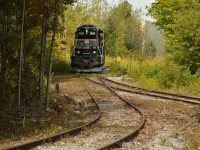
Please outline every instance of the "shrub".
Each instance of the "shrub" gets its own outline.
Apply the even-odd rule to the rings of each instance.
[[[157,65],[153,66],[149,66],[145,72],[145,76],[148,78],[157,78],[159,71],[159,67],[158,69]]]
[[[55,74],[62,73],[72,72],[70,70],[70,63],[67,61],[63,59],[57,59],[55,60],[54,60],[53,64],[53,68],[52,69]]]
[[[162,88],[167,88],[183,86],[188,86],[194,79],[194,77],[189,74],[188,70],[183,67],[184,66],[179,66],[171,62],[166,62],[161,68],[160,73],[159,71],[158,79],[159,83]]]

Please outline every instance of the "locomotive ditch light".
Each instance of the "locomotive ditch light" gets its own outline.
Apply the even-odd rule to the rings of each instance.
[[[77,51],[77,54],[80,54],[80,51]]]
[[[93,51],[93,54],[96,54],[96,51]]]

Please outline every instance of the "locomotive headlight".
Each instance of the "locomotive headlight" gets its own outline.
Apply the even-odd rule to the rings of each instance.
[[[80,54],[80,51],[77,51],[77,54]]]
[[[93,54],[96,54],[96,51],[93,51]]]

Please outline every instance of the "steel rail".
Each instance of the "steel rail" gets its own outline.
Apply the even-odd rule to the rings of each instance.
[[[102,83],[101,85],[103,84],[104,86],[118,97],[127,104],[136,110],[141,116],[141,120],[137,128],[132,131],[127,135],[126,135],[120,139],[108,144],[103,146],[97,149],[101,150],[108,149],[109,149],[117,147],[119,147],[119,145],[123,142],[129,141],[130,140],[134,138],[139,134],[140,130],[142,130],[145,124],[145,117],[143,112],[138,108],[128,101],[126,100],[115,92],[110,86],[105,83],[103,79],[99,76],[98,76]]]
[[[57,141],[61,138],[68,135],[74,135],[72,136],[79,134],[82,128],[83,129],[84,127],[91,126],[93,124],[95,124],[100,118],[102,113],[99,106],[97,102],[92,96],[93,95],[89,94],[91,98],[94,102],[96,106],[99,111],[99,112],[96,117],[92,120],[80,126],[67,131],[62,131],[59,133],[52,136],[46,137],[47,138],[42,138],[38,140],[36,140],[29,142],[17,145],[10,147],[5,148],[2,150],[24,150],[31,149],[35,147],[45,143],[46,142],[53,142]],[[87,92],[89,91],[86,88]],[[68,97],[68,98],[72,99],[69,97]]]
[[[192,97],[193,98],[195,99],[193,99],[188,100],[190,99],[189,98],[191,98],[191,97],[187,96],[182,96],[178,97],[178,95],[165,93],[154,91],[144,89],[144,90],[141,88],[139,88],[129,85],[117,82],[114,81],[106,78],[102,77],[104,79],[111,82],[119,85],[124,86],[131,88],[135,88],[136,90],[130,89],[132,90],[128,89],[124,89],[119,87],[114,86],[110,86],[111,88],[120,90],[125,92],[134,93],[142,95],[152,96],[154,97],[163,98],[168,100],[181,101],[187,103],[193,104],[197,104],[200,105],[200,101],[199,100],[200,98],[194,97]],[[96,83],[97,84],[104,86],[102,84],[98,82],[88,78],[84,78],[86,79]],[[159,94],[164,94],[162,95],[157,95]],[[181,99],[183,97],[186,99]],[[138,88],[140,90],[137,90]],[[189,99],[185,98],[188,97],[188,98]]]
[[[152,96],[157,96],[152,94],[153,93],[158,94],[162,94],[168,96],[172,96],[170,99],[180,100],[180,98],[187,99],[187,100],[190,99],[192,104],[194,100],[194,103],[199,104],[200,104],[200,97],[197,97],[187,96],[175,94],[163,92],[153,90],[143,89],[145,88],[140,88],[135,86],[129,85],[115,81],[112,80],[104,77],[101,77],[104,79],[113,83],[124,86],[138,90],[140,90],[146,92],[151,92]],[[168,99],[168,97],[163,97],[166,98]],[[197,102],[198,100],[199,102],[199,103]],[[185,102],[187,102],[186,100]]]

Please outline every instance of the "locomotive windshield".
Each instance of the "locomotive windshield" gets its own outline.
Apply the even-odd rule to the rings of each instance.
[[[75,46],[76,48],[85,49],[96,49],[96,48],[98,45],[98,43],[96,39],[91,39],[93,40],[89,39],[84,39],[86,40],[81,39],[77,39],[76,41],[75,39]]]

